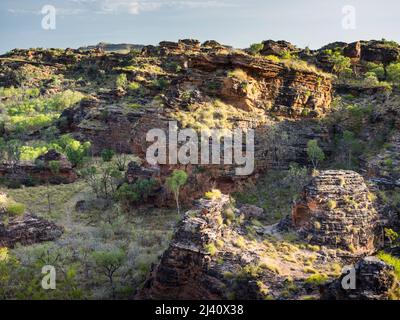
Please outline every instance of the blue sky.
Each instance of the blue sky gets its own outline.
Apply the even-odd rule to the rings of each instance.
[[[0,53],[15,48],[44,47],[76,47],[97,43],[101,41],[115,43],[156,44],[164,39],[173,41],[184,38],[195,38],[203,41],[211,39],[238,47],[246,47],[252,43],[268,39],[285,39],[299,46],[316,48],[333,41],[352,41],[360,39],[386,39],[400,41],[400,0],[331,0],[327,1],[317,0],[288,0],[284,1],[268,0],[43,0],[0,0]],[[56,30],[45,30],[40,26],[43,16],[40,11],[44,5],[53,5],[57,10]],[[346,5],[354,5],[356,16],[356,29],[347,31],[342,27],[343,9]]]

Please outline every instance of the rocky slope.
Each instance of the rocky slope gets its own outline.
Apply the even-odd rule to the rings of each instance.
[[[370,258],[363,260],[355,265],[357,276],[357,291],[347,291],[341,288],[341,279],[334,281],[325,288],[320,286],[329,279],[334,279],[336,274],[340,274],[342,266],[353,263],[366,254],[374,252],[374,241],[378,234],[376,217],[373,206],[368,199],[368,191],[361,176],[353,172],[345,171],[325,171],[318,176],[305,188],[303,197],[293,206],[292,227],[306,242],[288,243],[284,241],[285,233],[275,226],[252,225],[252,220],[263,216],[262,209],[246,206],[237,209],[233,207],[228,196],[212,200],[200,200],[195,209],[188,212],[177,227],[175,235],[168,249],[164,253],[159,264],[155,265],[145,284],[135,297],[139,299],[228,299],[233,297],[241,299],[300,299],[310,295],[316,298],[342,299],[345,295],[350,299],[372,299],[387,298],[395,283],[390,267],[378,259]],[[344,201],[345,194],[351,194],[358,207],[357,211]],[[326,203],[331,200],[337,202],[337,207],[326,208]],[[306,243],[319,244],[319,246],[306,245]],[[319,295],[319,287],[324,294]]]
[[[58,187],[51,184],[66,183],[72,198],[57,197],[57,206],[65,205],[66,216],[54,223],[30,214],[14,216],[0,207],[0,246],[13,247],[58,239],[64,231],[59,222],[68,230],[61,240],[75,253],[77,241],[71,237],[93,232],[86,249],[117,247],[129,257],[129,286],[136,286],[135,299],[391,299],[399,281],[389,264],[370,256],[383,249],[398,256],[398,233],[400,229],[399,172],[399,83],[387,76],[389,64],[399,61],[399,45],[386,41],[334,43],[317,50],[301,49],[285,41],[264,41],[256,53],[253,49],[239,50],[211,41],[203,43],[189,39],[177,42],[162,42],[157,46],[138,47],[123,54],[111,46],[101,44],[95,48],[14,50],[0,58],[0,93],[0,156],[8,161],[0,165],[0,182],[19,182],[5,186],[45,184],[48,192]],[[176,121],[179,129],[255,129],[255,171],[249,176],[237,176],[234,165],[149,165],[145,160],[147,147],[146,133],[154,127],[168,132],[169,121]],[[149,220],[157,209],[175,206],[174,196],[166,186],[166,178],[176,169],[183,169],[189,178],[180,191],[181,206],[191,208],[179,221],[170,244],[162,242],[169,236],[150,233],[161,216],[155,217],[145,233],[137,230],[130,236],[144,213]],[[350,292],[342,289],[342,267],[353,264],[357,275],[357,290]],[[309,144],[314,139],[323,152],[321,172],[311,168]],[[14,161],[18,154],[13,147],[16,140],[31,157],[30,161]],[[150,262],[154,262],[144,284],[136,269],[146,272]],[[39,206],[46,201],[25,199],[28,205]],[[86,259],[78,274],[89,276]],[[349,63],[339,72],[335,59]],[[155,257],[167,247],[160,260],[148,258],[151,254]],[[84,142],[90,142],[90,152],[82,151]],[[56,174],[53,170],[54,160],[60,165]],[[145,243],[151,243],[136,256]],[[24,188],[21,192],[41,190]],[[370,75],[374,67],[379,75]],[[167,230],[175,223],[169,220]],[[41,216],[46,209],[36,212]]]

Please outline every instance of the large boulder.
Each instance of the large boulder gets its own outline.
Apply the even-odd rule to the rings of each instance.
[[[375,257],[367,257],[360,260],[354,267],[356,280],[354,289],[344,289],[342,282],[346,282],[345,276],[349,276],[349,272],[342,275],[337,279],[328,284],[321,289],[321,298],[327,300],[388,300],[390,293],[396,284],[396,279],[393,272],[394,268],[388,265],[384,262]]]
[[[46,220],[31,214],[27,214],[21,217],[12,218],[6,223],[0,219],[0,246],[13,248],[16,244],[27,245],[48,241],[52,241],[60,237],[63,233],[63,228],[58,226],[52,222]]]
[[[63,228],[58,226],[54,223],[26,212],[24,207],[14,201],[5,194],[0,192],[0,247],[13,247],[17,244],[28,245],[41,242],[54,240],[60,237],[63,232]],[[11,204],[15,209],[18,205],[21,209],[11,211]]]
[[[296,47],[289,42],[281,40],[280,41],[268,40],[263,42],[263,47],[261,51],[259,52],[263,55],[273,55],[280,56],[284,53],[286,52],[291,53],[299,51]]]

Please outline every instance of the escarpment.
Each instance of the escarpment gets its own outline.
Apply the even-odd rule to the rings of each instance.
[[[255,168],[252,175],[273,168],[287,168],[291,162],[305,163],[307,157],[305,151],[308,139],[317,139],[329,154],[329,128],[317,121],[329,112],[332,98],[332,86],[330,76],[304,64],[288,65],[261,57],[256,57],[224,47],[206,45],[202,47],[195,41],[182,41],[178,43],[161,43],[159,47],[145,48],[137,59],[142,65],[123,69],[129,79],[141,78],[141,91],[134,109],[127,101],[133,98],[126,92],[119,97],[114,96],[114,92],[98,94],[97,98],[85,99],[78,105],[63,112],[58,123],[59,129],[64,133],[70,133],[78,140],[91,142],[93,154],[98,155],[104,149],[111,149],[117,152],[132,153],[145,160],[147,149],[153,142],[147,141],[146,136],[151,129],[163,129],[168,139],[168,126],[170,121],[176,121],[179,129],[191,128],[199,132],[205,126],[212,129],[255,129]],[[188,170],[198,171],[198,167],[211,168],[206,177],[196,173],[195,178],[199,186],[205,181],[225,191],[234,190],[231,186],[249,178],[235,175],[236,165],[225,165],[223,159],[218,167],[205,164],[189,166]],[[152,68],[168,82],[168,87],[160,93],[160,89],[148,84],[155,81],[154,76],[145,72],[143,65],[149,68],[149,63],[157,63]],[[161,175],[165,175],[180,165],[166,163],[160,166]],[[198,197],[208,190],[199,188]],[[180,71],[171,73],[171,65]],[[187,190],[188,195],[197,191],[195,190]],[[285,155],[278,149],[285,149]]]

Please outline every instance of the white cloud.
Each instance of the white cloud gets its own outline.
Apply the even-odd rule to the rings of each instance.
[[[107,14],[115,14],[124,13],[137,14],[144,12],[155,11],[164,8],[190,9],[205,8],[230,7],[235,6],[232,1],[226,0],[68,0],[72,2],[90,6],[96,13]]]
[[[205,9],[210,8],[233,7],[238,5],[234,0],[67,0],[64,6],[56,6],[57,14],[61,16],[76,15],[87,13],[108,14],[128,14],[137,15],[143,12],[149,12],[159,10],[164,8],[177,9]],[[10,14],[17,15],[32,14],[41,15],[41,8],[35,9],[19,9],[11,8],[7,10]]]

